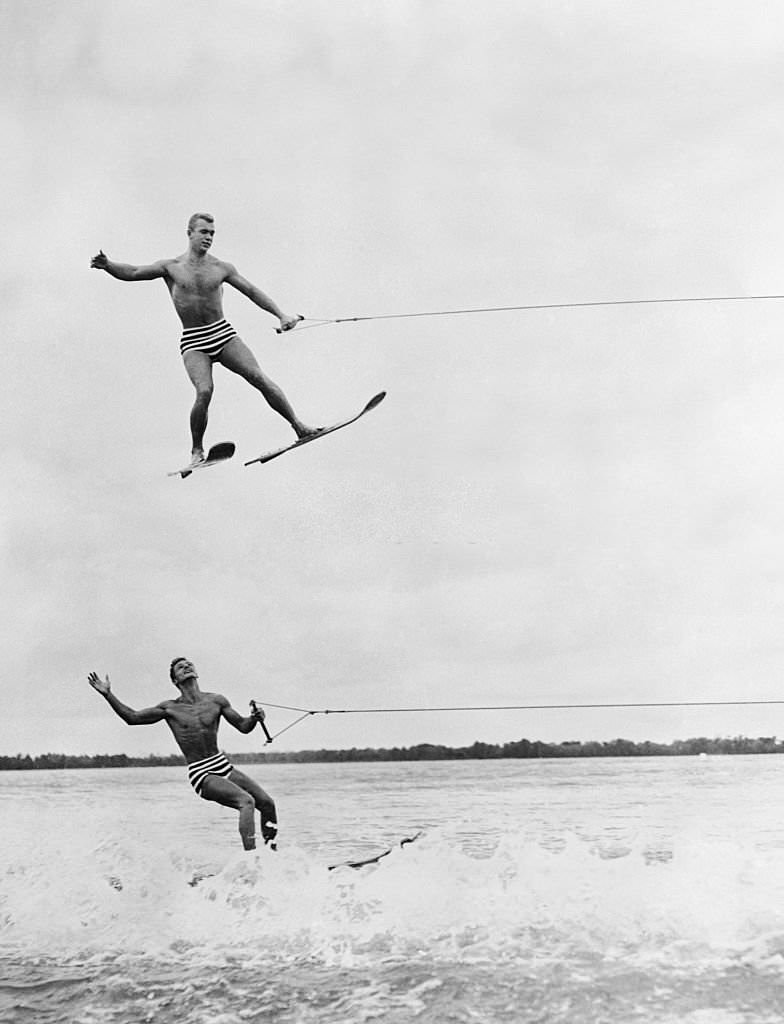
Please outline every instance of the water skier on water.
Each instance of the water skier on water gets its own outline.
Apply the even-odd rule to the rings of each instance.
[[[188,777],[196,793],[203,798],[239,810],[239,830],[244,849],[251,850],[256,848],[254,808],[260,812],[262,838],[274,849],[277,832],[277,821],[274,801],[256,782],[234,767],[217,747],[217,735],[221,717],[242,733],[249,733],[264,720],[264,711],[256,708],[251,716],[243,717],[230,704],[226,696],[200,691],[196,669],[188,659],[180,657],[171,662],[170,678],[180,692],[179,698],[163,701],[154,707],[136,711],[123,703],[112,693],[108,674],[104,681],[93,671],[88,676],[89,684],[105,698],[117,715],[130,725],[143,725],[166,721],[188,765]]]
[[[213,363],[218,362],[247,381],[261,393],[271,407],[289,422],[300,439],[320,432],[301,421],[280,387],[263,373],[254,355],[224,318],[222,303],[223,283],[230,284],[261,308],[279,318],[281,331],[292,330],[302,317],[284,314],[272,299],[238,273],[234,266],[209,254],[215,232],[214,219],[211,214],[197,213],[190,218],[187,229],[188,251],[177,257],[161,260],[145,266],[134,266],[113,261],[101,251],[91,260],[91,268],[103,270],[120,281],[146,281],[163,277],[183,326],[180,348],[186,370],[196,391],[196,398],[190,414],[190,427],[192,438],[191,466],[204,462],[204,437],[213,389]]]

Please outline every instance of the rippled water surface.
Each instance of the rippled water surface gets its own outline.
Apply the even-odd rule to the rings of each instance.
[[[279,852],[242,853],[233,812],[195,798],[179,768],[0,773],[3,834],[0,873],[0,1022],[235,1024],[239,1022],[479,1022],[730,1024],[784,1020],[784,760],[777,756],[248,766],[278,801],[281,829]],[[425,835],[369,868],[326,870],[329,863],[379,851],[421,828]]]

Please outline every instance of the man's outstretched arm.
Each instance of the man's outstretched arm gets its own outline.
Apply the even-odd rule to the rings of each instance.
[[[98,254],[92,258],[90,266],[94,269],[103,270],[115,278],[122,281],[138,281],[151,280],[164,277],[166,261],[161,260],[149,265],[137,266],[117,262],[110,259],[101,249]]]
[[[107,702],[117,715],[130,725],[138,725],[158,723],[166,718],[166,712],[162,707],[158,706],[137,711],[124,704],[112,693],[108,674],[103,681],[94,671],[88,675],[88,681],[93,688],[105,698]]]
[[[240,275],[232,264],[226,264],[227,270],[226,282],[234,287],[258,306],[279,319],[282,331],[290,331],[303,317],[298,315],[291,315],[283,313],[275,302],[259,288]]]

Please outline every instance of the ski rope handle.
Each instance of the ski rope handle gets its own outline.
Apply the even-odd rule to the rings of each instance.
[[[266,737],[267,744],[272,743],[272,738],[263,719],[259,717],[259,709],[255,701],[251,699],[250,706],[254,715],[259,723]]]

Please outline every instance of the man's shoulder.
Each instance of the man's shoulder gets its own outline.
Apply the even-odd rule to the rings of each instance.
[[[220,271],[225,277],[236,272],[236,268],[231,261],[217,257],[210,253],[207,258],[210,266],[217,271]]]
[[[228,704],[227,698],[223,695],[219,693],[202,691],[201,695],[202,699],[211,703],[216,703],[222,705]]]
[[[171,270],[174,266],[179,258],[180,257],[167,257],[160,259],[154,260],[149,266],[158,270],[162,276],[166,277],[170,275]]]

